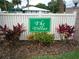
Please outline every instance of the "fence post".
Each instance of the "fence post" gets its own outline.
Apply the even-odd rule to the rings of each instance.
[[[76,17],[75,27],[75,31],[74,38],[75,40],[79,41],[79,13],[75,13],[77,14]]]

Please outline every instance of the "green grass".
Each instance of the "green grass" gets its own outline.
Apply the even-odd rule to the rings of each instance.
[[[33,56],[32,59],[79,59],[79,50],[74,50],[76,51],[69,52],[59,55],[54,56],[50,55],[38,56]]]

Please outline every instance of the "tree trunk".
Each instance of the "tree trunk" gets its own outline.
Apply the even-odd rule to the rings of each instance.
[[[63,0],[60,0],[58,1],[59,5],[59,13],[64,13],[64,5]]]

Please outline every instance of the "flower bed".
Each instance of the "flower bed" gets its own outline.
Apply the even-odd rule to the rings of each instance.
[[[4,42],[0,42],[1,43],[0,46],[0,55],[1,59],[7,59],[8,58],[13,59],[11,58],[18,59],[26,59],[27,57],[27,59],[33,56],[40,55],[56,55],[63,54],[63,53],[71,51],[75,49],[79,48],[79,46],[77,42],[78,41],[71,41],[73,40],[69,41],[69,43],[67,44],[63,44],[63,42],[61,41],[57,41],[52,44],[49,46],[45,46],[38,43],[35,43],[31,41],[19,41],[20,44],[18,45],[14,45],[16,46],[10,47],[7,43],[7,42],[2,41]],[[16,47],[17,46],[19,47]]]
[[[68,42],[64,43],[65,40],[61,41],[63,40],[57,40],[59,41],[54,40],[54,34],[53,34],[46,32],[32,33],[27,36],[27,38],[30,40],[20,41],[19,38],[21,34],[24,30],[22,27],[22,25],[18,24],[17,26],[13,26],[13,30],[8,28],[7,28],[6,24],[4,27],[0,26],[0,27],[4,33],[6,37],[4,38],[7,40],[0,41],[0,58],[3,59],[26,59],[27,57],[27,59],[33,56],[40,55],[56,55],[63,54],[63,53],[71,51],[78,48],[79,50],[79,42],[73,39],[74,40],[68,40],[69,37],[73,35],[72,34],[74,31],[74,27],[70,26],[66,24],[67,25],[63,25],[59,26],[58,30],[59,34],[64,34],[62,33],[66,34],[64,36],[67,41]]]

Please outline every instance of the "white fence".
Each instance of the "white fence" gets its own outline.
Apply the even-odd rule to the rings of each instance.
[[[30,17],[36,18],[40,17],[43,18],[41,17],[45,18],[50,17],[51,19],[51,33],[55,34],[57,34],[56,31],[56,27],[57,25],[66,23],[70,25],[75,25],[76,17],[76,13],[74,12],[75,13],[67,14],[66,13],[60,14],[29,14],[23,13],[25,14],[21,13],[1,13],[0,16],[0,25],[4,26],[6,23],[8,27],[12,28],[14,24],[15,25],[18,23],[23,24],[26,30],[26,32],[24,32],[21,36],[21,40],[25,40],[28,33],[29,33],[29,29],[28,25],[29,25],[28,21]],[[58,35],[56,35],[56,36],[57,36]]]

